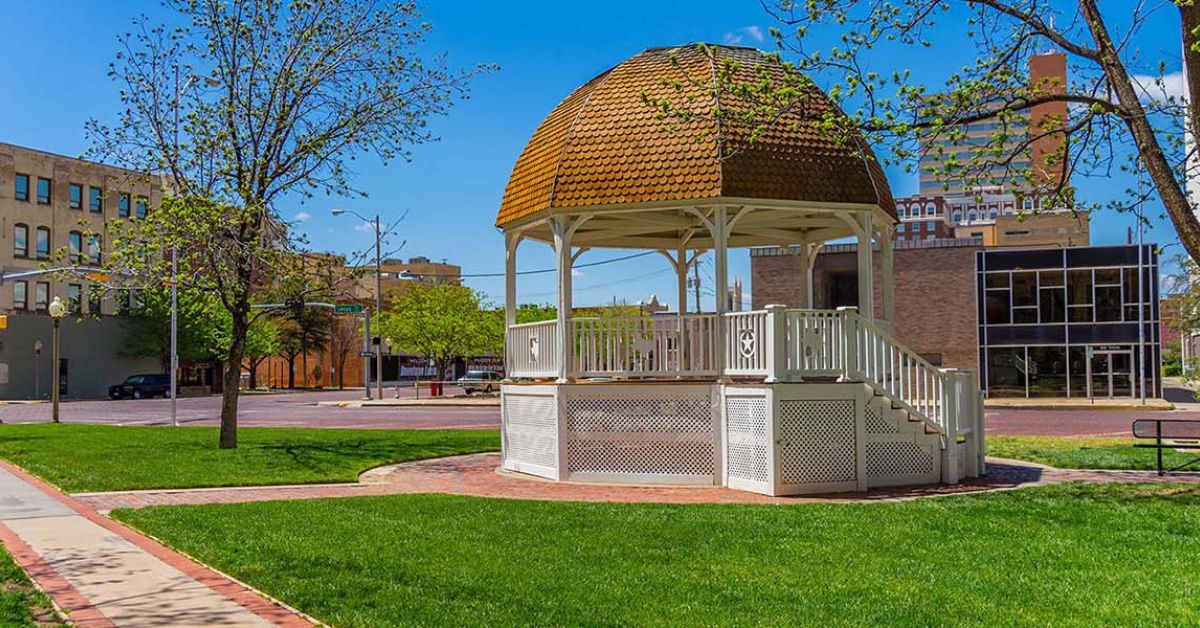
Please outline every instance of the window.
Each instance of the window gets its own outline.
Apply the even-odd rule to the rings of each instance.
[[[103,211],[103,199],[102,190],[97,187],[89,187],[89,205],[90,211],[99,213]]]
[[[82,205],[83,189],[81,184],[71,183],[69,186],[69,207],[72,209],[82,209]]]
[[[47,178],[38,177],[37,182],[37,202],[40,204],[49,204],[51,200],[51,180]]]
[[[991,220],[995,220],[997,218],[998,214],[995,210],[992,210],[989,215],[989,216]]]
[[[19,173],[15,175],[14,190],[14,198],[19,201],[29,201],[29,175]]]
[[[90,235],[88,242],[88,255],[90,263],[95,264],[101,264],[101,238],[97,235]]]
[[[69,261],[72,263],[82,263],[82,258],[83,242],[81,233],[77,231],[71,231],[69,234]]]
[[[14,283],[14,309],[18,309],[23,310],[28,308],[27,282],[23,281],[18,281]]]
[[[130,216],[130,195],[127,193],[121,193],[118,198],[118,213],[119,217],[126,218]]]
[[[69,313],[80,313],[82,310],[82,286],[79,284],[69,284],[67,293],[68,309]]]
[[[148,215],[148,211],[147,198],[139,196],[136,201],[136,216],[139,218],[144,218]]]
[[[50,239],[51,234],[49,228],[45,227],[38,227],[36,230],[36,253],[37,259],[47,259],[50,255]]]
[[[972,223],[976,221],[977,216],[975,212],[973,211],[972,211],[968,213],[968,221]]]
[[[1029,211],[1033,210],[1034,206],[1033,199],[1031,198],[1025,198],[1022,203],[1023,211]]]
[[[101,287],[95,284],[90,284],[87,291],[88,297],[88,313],[92,315],[97,316],[102,313],[102,297],[103,293]]]
[[[935,204],[931,203],[927,203],[925,206],[925,214],[928,216],[932,216],[936,214],[936,208]]]
[[[897,233],[901,234],[905,233],[906,228],[906,224],[904,223],[899,223],[897,226]]]
[[[49,300],[49,282],[38,282],[35,286],[35,310],[43,311],[48,308]]]
[[[14,257],[29,258],[28,237],[28,226],[19,223],[14,226]]]

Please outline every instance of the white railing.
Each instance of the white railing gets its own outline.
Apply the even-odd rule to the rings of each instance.
[[[840,312],[827,310],[787,310],[786,315],[786,369],[789,377],[822,376],[841,376],[845,374],[846,357],[844,335],[845,316]]]
[[[941,430],[945,427],[946,411],[946,377],[941,370],[902,345],[875,323],[851,310],[844,310],[846,331],[846,353],[852,362],[846,366],[849,376],[860,378],[873,386],[876,390],[913,414]]]
[[[706,314],[680,316],[676,315],[576,318],[571,320],[574,355],[572,373],[577,376],[591,377],[624,376],[647,377],[714,376],[718,373],[715,356],[715,343],[718,336],[716,315]]]
[[[533,378],[545,378],[558,376],[558,369],[557,320],[537,322],[513,325],[508,328],[506,336],[506,362],[508,377]]]
[[[849,308],[837,310],[789,310],[781,306],[770,306],[764,311],[729,313],[720,318],[714,314],[576,318],[570,320],[571,358],[569,373],[572,377],[713,377],[720,375],[740,377],[763,377],[768,381],[798,381],[812,376],[864,381],[878,393],[947,436],[981,438],[982,413],[974,410],[982,401],[972,375],[938,368],[906,348],[880,326]],[[508,374],[512,377],[546,378],[558,376],[558,337],[556,320],[511,326],[507,335]],[[718,364],[718,349],[722,350],[724,364]]]
[[[771,357],[768,344],[768,337],[773,331],[769,324],[768,313],[764,311],[725,313],[725,324],[727,328],[725,336],[724,357],[724,374],[734,376],[767,375]]]

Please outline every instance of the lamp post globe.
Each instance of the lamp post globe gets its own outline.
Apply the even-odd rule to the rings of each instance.
[[[60,332],[61,320],[67,313],[67,309],[60,297],[56,296],[48,306],[48,311],[53,320],[53,342],[52,369],[53,375],[51,383],[52,413],[52,423],[59,423],[59,404],[61,381],[61,361],[60,357],[61,351]]]

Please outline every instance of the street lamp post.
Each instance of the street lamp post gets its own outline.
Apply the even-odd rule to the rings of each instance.
[[[377,317],[382,314],[382,272],[381,245],[382,235],[380,215],[376,214],[373,220],[367,218],[351,210],[335,208],[331,210],[331,215],[338,216],[348,213],[357,217],[365,222],[373,223],[375,235],[375,310]],[[376,395],[377,399],[383,400],[382,370],[383,362],[382,347],[377,345],[374,350],[376,361]],[[368,382],[364,382],[364,386],[369,390]]]
[[[52,357],[53,361],[52,370],[53,374],[51,394],[52,400],[52,423],[60,423],[59,408],[61,379],[60,336],[61,319],[66,315],[66,307],[57,295],[48,306],[49,313],[53,320],[53,340]]]
[[[35,356],[35,368],[34,372],[35,378],[35,399],[40,399],[40,358],[43,348],[43,343],[40,338],[35,340],[34,346]]]
[[[177,405],[178,353],[177,347],[178,329],[178,290],[177,286],[178,270],[178,244],[172,244],[171,251],[172,261],[170,329],[170,411],[172,426],[178,426]],[[173,139],[174,153],[173,158],[179,163],[179,137],[181,97],[198,79],[202,79],[209,87],[219,87],[222,83],[210,77],[201,77],[194,74],[189,76],[186,83],[180,84],[179,68],[177,64],[174,69],[174,100],[173,104],[174,130]]]

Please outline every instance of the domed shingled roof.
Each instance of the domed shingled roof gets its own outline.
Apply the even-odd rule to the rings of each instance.
[[[648,49],[590,80],[560,103],[538,127],[513,168],[496,221],[501,227],[550,210],[711,199],[719,197],[877,206],[895,219],[895,205],[884,174],[869,148],[859,139],[860,150],[817,129],[814,124],[836,108],[819,88],[812,85],[810,96],[788,110],[757,139],[748,142],[749,130],[713,116],[714,98],[709,88],[720,64],[729,57],[737,62],[736,84],[759,82],[763,71],[781,86],[786,75],[782,64],[759,50],[737,47],[689,45]],[[672,129],[643,98],[643,92],[652,99],[668,97],[675,107],[691,112],[692,118]],[[664,82],[678,79],[682,92]]]

